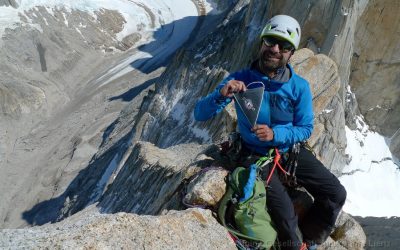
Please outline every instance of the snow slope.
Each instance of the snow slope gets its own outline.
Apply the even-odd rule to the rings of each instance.
[[[381,217],[400,216],[400,173],[398,161],[392,155],[387,144],[389,139],[369,130],[367,125],[363,125],[362,119],[358,117],[358,129],[353,131],[346,127],[347,145],[346,153],[351,156],[351,161],[343,170],[343,175],[340,179],[341,183],[346,187],[347,193],[347,199],[343,210],[348,213],[364,217],[369,216]]]

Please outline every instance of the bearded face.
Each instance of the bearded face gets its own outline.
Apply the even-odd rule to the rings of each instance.
[[[266,50],[261,50],[260,52],[260,56],[261,66],[267,71],[273,71],[278,69],[286,65],[288,61],[288,58],[286,58],[282,55],[278,53],[271,53],[268,49]]]
[[[293,53],[293,50],[282,49],[282,45],[278,43],[274,44],[268,43],[265,41],[263,41],[259,51],[260,66],[263,71],[265,72],[269,72],[274,71],[286,65],[288,62],[290,58]]]

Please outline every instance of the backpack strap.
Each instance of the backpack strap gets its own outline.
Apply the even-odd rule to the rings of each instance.
[[[244,195],[240,198],[240,202],[243,202],[247,200],[253,195],[253,191],[256,179],[256,178],[263,167],[264,167],[273,161],[272,152],[274,151],[271,149],[268,156],[264,156],[259,158],[257,162],[252,164],[249,169],[250,169],[249,177],[245,186],[244,187],[243,191]]]

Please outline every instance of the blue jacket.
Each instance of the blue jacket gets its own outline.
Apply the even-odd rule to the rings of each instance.
[[[281,83],[270,79],[255,69],[251,68],[247,69],[231,74],[221,82],[217,88],[211,93],[197,102],[194,112],[195,119],[198,121],[204,121],[211,118],[224,109],[232,100],[221,95],[220,90],[228,81],[233,79],[242,81],[247,85],[252,82],[259,81],[263,82],[265,89],[262,103],[257,121],[257,124],[265,124],[272,128],[274,133],[274,137],[272,141],[260,141],[251,130],[251,125],[245,117],[239,107],[235,104],[238,120],[238,127],[245,145],[250,150],[262,154],[266,154],[270,148],[276,147],[282,151],[287,151],[291,146],[297,142],[303,141],[309,138],[313,129],[313,120],[312,95],[307,81],[296,74],[290,65],[291,76],[288,82]]]

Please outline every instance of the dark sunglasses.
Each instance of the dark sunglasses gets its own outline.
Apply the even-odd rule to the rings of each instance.
[[[265,36],[264,38],[263,36],[263,43],[268,47],[272,47],[278,44],[280,51],[285,53],[290,51],[294,50],[294,46],[289,42],[288,41],[282,40],[272,37]]]

